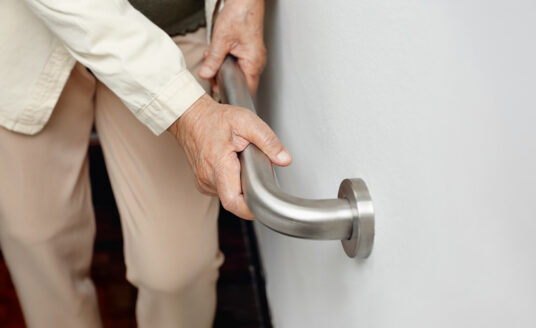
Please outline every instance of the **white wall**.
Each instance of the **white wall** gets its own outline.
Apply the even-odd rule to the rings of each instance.
[[[439,1],[363,0],[269,0],[266,25],[269,60],[258,101],[261,114],[276,131],[296,159],[291,167],[277,171],[281,187],[291,193],[312,198],[335,197],[341,179],[349,177],[363,177],[369,185],[376,210],[376,243],[371,257],[365,261],[351,260],[345,256],[339,242],[298,240],[280,235],[257,226],[267,278],[267,289],[275,327],[383,327],[536,327],[536,1],[445,0]]]

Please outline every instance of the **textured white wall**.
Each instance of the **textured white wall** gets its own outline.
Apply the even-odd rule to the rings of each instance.
[[[376,243],[371,257],[363,262],[347,258],[338,242],[306,241],[283,236],[257,226],[267,278],[268,295],[276,328],[327,327],[536,327],[536,2],[532,0],[493,1],[483,0],[402,1],[398,0],[351,1],[271,0],[267,2],[267,39],[269,62],[258,101],[261,114],[276,131],[296,159],[291,167],[277,171],[281,187],[291,193],[312,198],[335,197],[340,181],[347,177],[363,177],[370,187],[376,210]]]

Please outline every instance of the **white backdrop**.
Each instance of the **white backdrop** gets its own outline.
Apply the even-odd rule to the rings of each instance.
[[[268,296],[276,328],[327,327],[536,327],[536,1],[444,0],[440,1],[362,0],[267,0],[266,23],[269,63],[261,85],[257,104],[262,115],[276,131],[296,159],[290,167],[277,171],[281,187],[290,193],[311,198],[335,197],[341,179],[349,177],[363,177],[369,185],[376,210],[376,243],[371,257],[365,261],[351,260],[345,256],[339,242],[305,241],[282,236],[258,225],[257,230],[266,272]]]

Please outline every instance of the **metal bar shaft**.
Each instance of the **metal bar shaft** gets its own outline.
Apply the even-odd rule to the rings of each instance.
[[[355,214],[347,199],[330,199],[314,200],[298,198],[285,193],[277,186],[272,165],[268,157],[254,145],[250,144],[240,155],[242,169],[241,173],[242,187],[248,206],[259,222],[280,233],[290,236],[311,239],[340,240],[351,238],[353,229],[353,222]],[[255,108],[244,78],[236,62],[232,57],[228,57],[221,68],[218,77],[218,84],[225,102],[230,104],[247,108],[256,113]]]

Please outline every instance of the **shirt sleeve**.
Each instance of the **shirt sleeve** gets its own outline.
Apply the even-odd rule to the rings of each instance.
[[[127,0],[25,0],[30,8],[64,44],[73,57],[91,70],[99,80],[112,90],[133,113],[143,123],[154,133],[158,135],[165,131],[180,115],[206,92],[187,69],[182,53],[168,35],[130,5]]]

